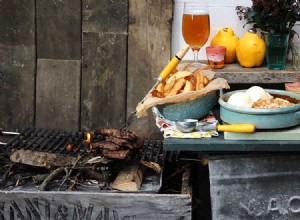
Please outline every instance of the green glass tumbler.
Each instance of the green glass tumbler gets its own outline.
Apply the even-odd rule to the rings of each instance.
[[[288,47],[289,34],[265,34],[266,48],[266,55],[267,65],[269,69],[274,70],[281,70],[286,68],[286,63]]]

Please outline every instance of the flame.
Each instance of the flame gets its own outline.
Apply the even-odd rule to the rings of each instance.
[[[91,151],[92,149],[91,138],[91,134],[92,133],[88,132],[86,134],[86,140],[84,142],[88,143]]]
[[[87,143],[91,143],[91,135],[88,131],[86,135],[87,137],[86,143],[87,141]]]
[[[71,148],[73,148],[71,144],[68,144],[66,147],[66,149],[69,151],[73,149]]]

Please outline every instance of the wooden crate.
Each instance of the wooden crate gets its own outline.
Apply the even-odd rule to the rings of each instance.
[[[254,154],[252,155],[223,156],[210,159],[209,166],[211,190],[212,218],[217,220],[222,219],[228,219],[232,220],[241,219],[283,219],[300,219],[300,190],[299,186],[300,176],[300,159],[299,155],[278,155],[274,154],[270,155]]]
[[[74,220],[79,219],[92,220],[101,219],[106,220],[111,219],[115,220],[122,219],[153,219],[157,220],[162,219],[191,219],[191,199],[190,195],[178,195],[131,193],[99,193],[77,192],[36,192],[14,191],[0,191],[0,219],[41,219],[45,220],[56,219],[70,219]]]

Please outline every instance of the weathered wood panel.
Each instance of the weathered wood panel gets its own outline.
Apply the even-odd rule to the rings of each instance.
[[[111,1],[107,0],[103,1],[87,0],[83,2],[83,39],[82,43],[83,61],[82,77],[81,124],[83,129],[95,129],[101,127],[118,127],[124,123],[126,111],[126,74],[127,52],[127,31],[128,1]]]
[[[128,49],[128,77],[127,110],[128,114],[134,111],[137,105],[143,98],[149,90],[154,84],[155,80],[158,76],[164,67],[169,62],[170,58],[171,44],[170,45],[171,33],[172,5],[173,1],[159,0],[154,1],[142,0],[129,0],[129,10]],[[148,117],[136,120],[132,126],[132,130],[145,137],[158,135],[159,131],[154,122],[151,111]]]
[[[291,220],[300,218],[300,190],[299,186],[300,176],[300,159],[299,155],[259,155],[247,155],[227,156],[211,158],[209,162],[209,175],[211,187],[210,186],[212,209],[212,218],[217,220],[222,219],[262,219],[266,220],[271,219]]]
[[[4,0],[0,2],[0,65],[0,127],[10,130],[21,130],[29,126],[33,126],[34,120],[34,93],[35,87],[34,83],[35,69],[35,22],[35,4],[34,0],[18,0],[14,1],[8,0]]]
[[[123,33],[121,32],[127,33],[128,17],[128,0],[120,0],[116,1],[108,0],[83,0],[83,16],[82,23],[83,32],[97,32],[99,33],[104,32],[119,33]]]
[[[96,129],[100,127],[118,127],[125,121],[126,89],[126,47],[127,35],[117,34],[91,33],[83,33],[83,58],[81,108],[81,124],[83,129]]]
[[[191,199],[189,195],[171,195],[145,194],[101,193],[78,192],[74,193],[56,192],[6,192],[0,191],[0,219],[41,219],[45,220],[56,219],[70,219],[75,220],[79,219],[94,220],[106,220],[111,219],[115,220],[124,219],[142,219],[140,220],[153,219],[157,220],[164,219],[170,220],[173,219],[191,219]]]
[[[51,0],[53,1],[45,0],[37,0],[36,3],[37,19],[36,17],[37,25],[37,54],[38,58],[54,59],[71,60],[81,60],[81,0]]]
[[[265,84],[278,83],[294,82],[298,81],[298,77],[299,71],[293,70],[292,63],[288,62],[285,70],[271,70],[267,68],[267,66],[258,67],[254,68],[247,68],[241,67],[238,63],[232,64],[226,64],[223,69],[215,69],[216,77],[223,78],[227,80],[229,84],[239,83],[242,84],[258,84],[256,83]]]
[[[80,76],[81,62],[79,61],[51,60],[39,59],[37,65],[36,113],[36,127],[58,129],[63,129],[69,131],[77,131],[79,128],[80,106]]]

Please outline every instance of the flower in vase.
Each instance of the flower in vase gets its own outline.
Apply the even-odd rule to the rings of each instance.
[[[267,32],[273,34],[293,34],[294,32],[293,28],[296,22],[300,20],[300,0],[252,0],[252,7],[236,6],[236,12],[240,20],[247,20],[246,24],[253,24],[253,28],[257,28],[263,30],[261,31]]]

